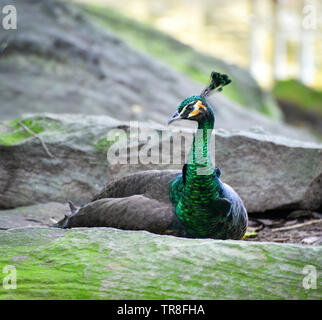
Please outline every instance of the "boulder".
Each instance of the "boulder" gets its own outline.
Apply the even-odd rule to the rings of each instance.
[[[1,122],[0,128],[0,208],[9,208],[51,202],[65,202],[70,199],[79,205],[86,203],[102,188],[105,183],[138,171],[162,169],[176,169],[181,170],[191,146],[193,131],[176,127],[164,127],[151,123],[140,123],[139,130],[125,122],[118,121],[105,116],[96,116],[39,114],[27,116],[13,122]],[[249,212],[262,212],[278,210],[318,210],[322,204],[322,145],[297,141],[275,136],[259,131],[229,131],[220,129],[215,131],[213,136],[211,150],[215,165],[221,169],[223,181],[231,185],[241,196]],[[21,123],[38,133],[34,136],[24,130]],[[119,140],[112,138],[112,133],[121,133]],[[51,158],[44,147],[48,149],[54,158]]]
[[[0,29],[1,56],[0,65],[0,85],[2,89],[0,119],[12,119],[29,112],[44,112],[107,115],[123,120],[151,120],[164,124],[183,99],[189,96],[200,93],[204,86],[193,81],[150,56],[137,51],[130,47],[122,40],[101,26],[93,23],[83,11],[75,5],[55,0],[22,0],[16,4],[19,15],[19,24],[16,32],[9,33]],[[274,134],[284,135],[304,140],[315,140],[313,136],[302,130],[297,130],[278,121],[274,121],[253,110],[246,110],[220,93],[209,99],[215,108],[217,123],[221,128],[244,129],[259,126]],[[208,75],[216,65],[208,62]],[[250,85],[249,90],[241,89],[250,96],[254,96]],[[3,4],[9,0],[2,0]]]
[[[107,171],[106,155],[100,150],[100,142],[105,137],[108,130],[120,123],[107,117],[98,117],[70,115],[51,116],[32,116],[12,122],[2,122],[0,132],[0,187],[1,193],[0,208],[12,208],[40,203],[73,201],[79,204],[88,202],[101,188],[106,181]],[[40,140],[26,131],[18,124],[21,123],[35,132],[45,143],[49,152],[54,158],[50,157]]]
[[[16,290],[0,288],[0,299],[150,299],[173,299],[178,300],[203,299],[322,299],[321,278],[311,279],[321,271],[322,247],[284,244],[262,243],[239,241],[225,241],[206,239],[188,239],[157,235],[142,231],[126,231],[109,228],[79,228],[68,230],[42,227],[38,228],[19,228],[0,232],[0,270],[8,270],[4,268],[10,266],[9,273],[0,273],[0,277],[10,276],[14,267],[16,272]]]

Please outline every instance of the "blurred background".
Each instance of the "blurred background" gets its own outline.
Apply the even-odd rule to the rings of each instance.
[[[105,114],[121,119],[152,120],[163,124],[176,105],[186,96],[199,91],[209,80],[209,74],[213,70],[229,74],[233,81],[218,97],[212,98],[217,107],[216,114],[220,127],[242,129],[258,126],[269,132],[304,140],[322,140],[322,0],[162,0],[74,0],[66,1],[44,0],[23,0],[16,3],[18,30],[5,30],[0,28],[0,77],[2,108],[0,119],[12,119],[26,112],[39,112]],[[119,48],[116,43],[123,40],[133,51]],[[154,69],[159,67],[159,61],[168,67],[159,71],[159,78]],[[0,6],[15,3],[10,0],[0,0]],[[153,69],[143,56],[154,59]],[[127,77],[119,79],[126,69]],[[112,113],[115,107],[119,108],[118,114]],[[107,35],[117,38],[113,43]]]
[[[257,80],[262,87],[270,89],[274,87],[275,80],[283,80],[291,78],[297,79],[306,85],[322,89],[322,1],[318,0],[233,0],[229,1],[221,0],[117,0],[76,0],[84,3],[112,7],[134,19],[152,26],[201,51],[248,69]]]
[[[102,12],[102,8],[108,10],[112,8],[121,14],[159,30],[190,46],[198,51],[225,61],[229,64],[237,65],[244,69],[248,70],[263,90],[272,92],[277,101],[286,121],[291,124],[299,127],[308,126],[321,136],[322,130],[322,1],[318,0],[233,0],[229,1],[221,0],[117,0],[76,0],[88,5],[92,12]],[[188,69],[183,70],[169,55],[160,48],[144,48],[148,51],[153,52],[161,59],[184,71],[197,80],[206,81],[203,76]],[[132,37],[121,27],[115,26],[115,31],[121,33],[129,41],[138,45],[139,40]],[[274,116],[278,115],[273,109],[268,111],[263,108],[262,112]],[[243,104],[238,98],[228,92],[228,96]]]

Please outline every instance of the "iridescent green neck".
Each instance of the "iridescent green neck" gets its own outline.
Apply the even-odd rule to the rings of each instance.
[[[214,127],[214,118],[212,113],[210,116],[200,123],[198,123],[198,127],[197,131],[194,136],[193,142],[188,158],[188,162],[187,173],[191,175],[191,174],[198,175],[209,175],[213,173],[213,166],[211,158],[210,150],[209,149],[213,127]]]
[[[171,197],[175,203],[176,211],[176,215],[183,224],[188,232],[193,236],[198,237],[205,237],[211,234],[215,217],[212,208],[214,201],[220,198],[221,184],[214,172],[214,168],[211,160],[210,149],[210,144],[211,136],[214,124],[214,119],[211,113],[203,122],[198,124],[198,129],[194,137],[193,144],[190,151],[185,172],[185,182],[179,199],[177,196],[176,181],[172,186],[172,192]]]

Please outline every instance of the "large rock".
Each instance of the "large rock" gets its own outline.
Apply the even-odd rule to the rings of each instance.
[[[0,288],[0,299],[322,299],[321,277],[314,278],[314,274],[319,275],[321,271],[322,247],[274,244],[270,243],[256,243],[241,241],[225,241],[205,239],[187,239],[156,235],[143,231],[124,231],[108,228],[80,228],[69,230],[50,228],[20,228],[0,232],[0,271],[9,265],[9,274],[0,272],[0,277],[10,276],[13,266],[16,270],[16,290]]]
[[[291,140],[287,138],[276,137],[264,133],[232,132],[217,133],[216,144],[216,165],[221,168],[224,174],[223,179],[228,183],[235,187],[242,197],[249,212],[261,212],[271,210],[280,210],[298,208],[313,210],[322,209],[322,145],[304,143]]]
[[[68,115],[63,116],[40,116],[28,117],[22,121],[28,127],[39,134],[48,146],[48,151],[56,158],[51,158],[46,152],[40,141],[27,132],[16,122],[2,123],[0,131],[0,186],[1,194],[0,207],[9,208],[53,201],[62,202],[69,200],[79,203],[86,203],[98,192],[106,181],[107,173],[107,166],[106,155],[100,150],[100,142],[105,137],[108,130],[116,126],[119,122],[107,117],[99,117]]]
[[[0,70],[1,103],[0,119],[11,119],[28,112],[41,112],[99,114],[112,115],[119,120],[153,120],[163,124],[185,97],[201,93],[203,86],[194,82],[151,57],[134,50],[113,34],[107,32],[105,28],[95,25],[74,5],[52,0],[22,0],[15,4],[19,13],[18,30],[12,33],[0,29],[0,39],[1,49]],[[255,126],[260,126],[273,134],[284,135],[304,140],[314,139],[311,135],[301,130],[296,130],[277,121],[270,120],[254,110],[246,110],[219,93],[210,99],[215,108],[218,125],[223,128],[246,129]],[[0,0],[0,5],[5,4],[9,0]],[[247,94],[253,95],[251,88]],[[213,70],[209,67],[208,74]]]
[[[176,127],[172,129],[161,127],[152,123],[141,123],[139,132],[130,132],[128,123],[114,120],[108,117],[42,114],[42,115],[27,116],[21,120],[41,137],[49,150],[55,157],[54,159],[49,156],[38,138],[34,137],[19,126],[19,121],[1,123],[0,128],[0,207],[9,208],[53,201],[64,202],[71,200],[79,204],[87,202],[107,182],[137,171],[161,169],[181,169],[190,149],[193,131]],[[264,132],[248,132],[217,130],[213,138],[212,153],[216,166],[221,168],[223,181],[229,183],[241,196],[249,212],[260,212],[272,210],[305,209],[320,209],[322,204],[322,146],[269,135]],[[115,146],[113,139],[107,140],[107,135],[112,133],[111,129],[116,129],[124,135]],[[137,150],[139,158],[138,164],[129,163],[130,155]],[[180,148],[180,138],[185,137],[185,148]],[[119,157],[113,157],[117,152],[116,145],[119,150]],[[161,150],[162,162],[160,162],[159,148]],[[133,139],[130,146],[129,139]],[[148,139],[149,134],[153,139]]]

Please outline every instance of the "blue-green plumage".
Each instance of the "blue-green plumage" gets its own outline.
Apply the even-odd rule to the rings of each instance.
[[[240,239],[245,233],[247,226],[247,213],[242,201],[236,192],[229,186],[221,182],[220,178],[220,169],[214,168],[211,160],[209,148],[211,133],[213,129],[215,120],[213,109],[207,102],[205,98],[214,89],[221,88],[230,82],[227,76],[216,73],[212,73],[212,82],[204,91],[200,96],[193,96],[186,99],[182,102],[177,111],[169,121],[171,124],[174,120],[183,119],[193,120],[198,122],[198,129],[195,135],[187,163],[184,167],[182,175],[175,178],[171,184],[170,191],[170,198],[175,209],[175,214],[186,230],[193,237],[205,237],[225,239],[229,238],[234,239]]]

